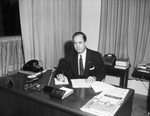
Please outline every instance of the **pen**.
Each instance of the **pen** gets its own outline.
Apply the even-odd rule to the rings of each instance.
[[[52,72],[49,79],[48,86],[50,85],[51,79],[53,76],[54,71],[52,71]]]
[[[122,99],[122,97],[112,96],[114,95],[105,94],[104,96],[116,99]]]

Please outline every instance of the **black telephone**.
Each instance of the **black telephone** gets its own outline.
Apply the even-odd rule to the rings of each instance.
[[[109,66],[113,67],[115,65],[116,59],[116,58],[115,54],[109,53],[110,54],[105,54],[103,57],[104,64],[107,66]]]
[[[28,71],[38,72],[43,70],[42,63],[42,62],[34,59],[29,61],[23,66],[23,70]]]

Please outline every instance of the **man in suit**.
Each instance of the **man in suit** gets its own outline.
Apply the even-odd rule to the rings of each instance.
[[[68,54],[67,55],[58,66],[57,70],[56,71],[56,76],[60,81],[64,81],[65,77],[64,79],[65,76],[70,79],[81,78],[85,78],[89,84],[97,80],[100,81],[104,79],[105,77],[105,71],[104,64],[102,59],[102,55],[99,52],[91,50],[86,47],[85,43],[87,39],[85,34],[82,32],[76,32],[72,37],[75,50]]]

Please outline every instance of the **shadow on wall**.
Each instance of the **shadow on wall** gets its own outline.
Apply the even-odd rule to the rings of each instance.
[[[75,52],[74,46],[72,41],[70,40],[68,41],[64,44],[64,54],[66,57],[69,53],[74,52]],[[64,64],[64,58],[61,58],[59,61],[58,65],[60,68],[60,63],[62,65],[63,62]],[[56,66],[56,68],[57,68],[57,67]],[[62,66],[62,68],[63,68],[63,67]]]
[[[64,51],[66,57],[69,53],[74,51],[74,46],[72,41],[70,40],[68,41],[64,44]]]

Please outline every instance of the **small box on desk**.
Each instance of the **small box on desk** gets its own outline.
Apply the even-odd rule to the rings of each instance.
[[[67,97],[71,94],[73,93],[73,89],[64,87],[58,88],[57,88],[50,86],[45,86],[44,89],[45,92],[49,93],[50,96],[55,98],[62,99],[66,98]]]

